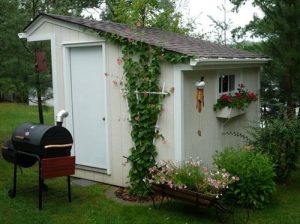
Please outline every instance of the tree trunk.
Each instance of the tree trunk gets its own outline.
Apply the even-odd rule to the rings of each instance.
[[[40,75],[41,74],[37,73],[36,86],[37,96],[38,104],[38,108],[39,118],[40,124],[44,124],[43,109],[43,104],[41,91],[40,82]]]
[[[289,71],[289,74],[286,75],[286,89],[287,97],[286,95],[287,109],[287,113],[288,117],[292,117],[294,114],[294,105],[292,93],[293,93],[293,84],[292,75]]]

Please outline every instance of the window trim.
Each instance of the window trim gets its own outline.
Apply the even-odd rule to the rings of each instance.
[[[237,78],[235,74],[222,74],[224,75],[219,75],[218,82],[218,93],[221,94],[227,94],[236,90],[236,84]],[[228,77],[226,82],[228,83],[225,83],[225,77]],[[224,89],[227,89],[227,91],[224,91]],[[232,82],[233,80],[233,84],[232,86]],[[224,88],[225,87],[227,88]]]

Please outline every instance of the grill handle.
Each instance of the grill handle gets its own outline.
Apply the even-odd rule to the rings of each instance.
[[[27,140],[29,139],[23,136],[15,136],[15,140],[16,139],[20,141]]]
[[[52,145],[45,145],[44,147],[45,149],[58,148],[63,148],[72,147],[73,144],[71,142],[70,144],[66,144]]]
[[[20,140],[24,140],[25,137],[23,136],[15,136],[16,139]]]

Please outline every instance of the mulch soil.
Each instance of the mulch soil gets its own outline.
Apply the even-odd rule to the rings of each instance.
[[[142,203],[153,202],[153,198],[155,202],[157,202],[161,201],[162,197],[162,196],[158,194],[154,194],[150,196],[145,197],[141,197],[135,196],[130,194],[128,188],[124,188],[120,187],[115,191],[115,196],[120,199],[125,201],[132,202]]]

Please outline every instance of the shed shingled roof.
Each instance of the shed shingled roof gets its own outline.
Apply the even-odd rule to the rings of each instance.
[[[97,31],[109,33],[114,33],[120,36],[134,40],[143,42],[154,46],[158,46],[171,51],[203,58],[224,58],[228,59],[233,58],[241,59],[250,58],[266,58],[266,56],[242,50],[228,47],[223,45],[213,43],[199,39],[171,32],[164,31],[158,28],[140,27],[133,27],[126,24],[117,23],[109,21],[98,21],[75,17],[58,15],[41,13],[23,30],[26,30],[39,16],[46,16],[58,20],[74,24]]]

